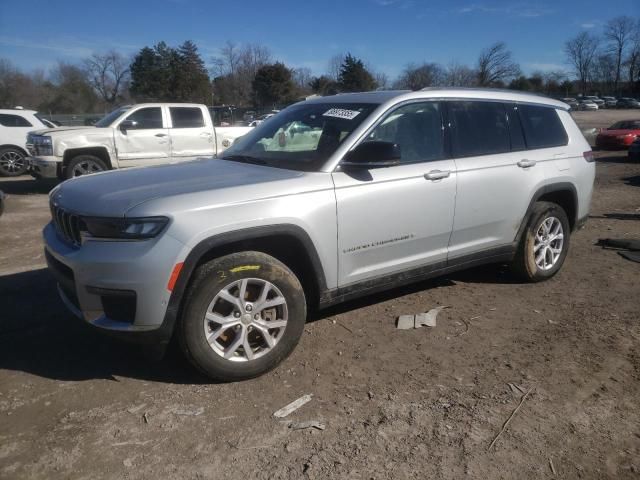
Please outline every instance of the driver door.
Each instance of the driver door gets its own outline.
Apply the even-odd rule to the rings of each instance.
[[[443,104],[436,102],[419,102],[401,106],[387,114],[362,141],[382,141],[394,143],[401,147],[400,165],[388,167],[337,171],[333,173],[337,205],[339,287],[414,269],[435,270],[445,266],[452,227],[456,192],[456,174],[454,160],[447,158],[441,110]]]
[[[145,166],[169,163],[170,157],[170,141],[168,123],[161,106],[143,107],[129,114],[114,132],[116,149],[120,168],[136,166]],[[127,120],[131,122],[127,128],[123,128],[122,123]]]

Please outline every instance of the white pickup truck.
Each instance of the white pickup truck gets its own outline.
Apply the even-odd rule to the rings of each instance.
[[[31,174],[37,178],[58,178],[65,179],[111,169],[157,165],[215,156],[231,145],[235,139],[249,132],[250,127],[214,127],[210,114],[206,106],[197,104],[171,103],[148,103],[122,107],[110,113],[91,127],[64,127],[35,131],[28,134],[27,145],[31,157]]]

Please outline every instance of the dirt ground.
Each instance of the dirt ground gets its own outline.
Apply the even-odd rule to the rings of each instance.
[[[597,175],[591,220],[571,240],[571,250],[562,272],[548,283],[520,284],[501,266],[476,269],[356,301],[314,315],[295,353],[278,369],[258,379],[234,384],[209,384],[173,353],[161,361],[151,361],[134,348],[97,335],[68,314],[56,296],[54,283],[44,267],[40,231],[49,218],[46,193],[52,185],[37,186],[29,177],[0,181],[0,188],[9,195],[6,214],[0,218],[0,479],[171,479],[281,478],[418,479],[639,478],[640,472],[640,265],[594,245],[600,237],[640,238],[640,221],[605,215],[616,213],[640,213],[640,164],[628,163],[623,152],[598,152]],[[437,327],[405,331],[394,329],[399,314],[422,312],[439,305],[451,306],[439,314]],[[311,401],[282,421],[273,417],[273,412],[306,393],[314,395]],[[578,121],[604,127],[618,112],[578,112]],[[320,420],[327,429],[292,430],[287,421]],[[489,445],[521,402],[519,409],[491,449]]]

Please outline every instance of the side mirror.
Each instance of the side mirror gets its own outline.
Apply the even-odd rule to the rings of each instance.
[[[138,122],[131,120],[126,119],[122,121],[119,126],[120,130],[124,132],[127,130],[137,128]]]
[[[340,165],[344,167],[369,169],[370,168],[388,167],[400,164],[401,154],[401,150],[400,145],[391,142],[379,141],[371,141],[362,143],[346,154]]]

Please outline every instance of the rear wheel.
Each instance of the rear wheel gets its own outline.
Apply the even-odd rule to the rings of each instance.
[[[66,179],[92,174],[107,170],[109,170],[103,160],[93,155],[78,155],[69,162],[65,169],[65,175]]]
[[[568,253],[570,236],[570,226],[566,213],[559,205],[549,202],[537,202],[534,207],[525,231],[522,237],[513,265],[514,270],[524,279],[533,282],[543,281],[555,275],[561,268]]]
[[[25,153],[18,149],[11,147],[0,149],[0,175],[5,176],[16,176],[24,174],[28,168],[28,164]]]
[[[293,272],[277,259],[259,252],[241,252],[218,258],[199,267],[188,293],[178,332],[181,347],[187,359],[207,376],[220,381],[237,381],[258,376],[274,368],[290,354],[297,344],[304,329],[306,318],[306,302],[301,284]]]

